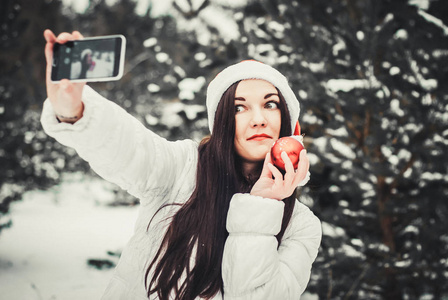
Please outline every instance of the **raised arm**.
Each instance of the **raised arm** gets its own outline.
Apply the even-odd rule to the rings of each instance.
[[[47,82],[48,94],[49,98],[45,101],[41,121],[45,132],[64,145],[74,148],[80,156],[89,163],[94,171],[107,180],[117,184],[121,187],[142,200],[155,197],[176,191],[175,185],[179,182],[185,183],[185,178],[195,177],[189,174],[195,171],[197,156],[196,144],[189,140],[174,142],[170,142],[152,132],[146,128],[136,119],[116,104],[106,99],[85,84],[73,83],[67,80],[64,88],[64,81],[58,84]],[[54,41],[54,35],[46,30],[47,46],[46,51],[47,61],[51,65],[51,48]],[[72,123],[72,118],[76,115],[81,116]],[[47,72],[50,72],[50,66],[47,66]],[[60,118],[61,114],[68,118]],[[50,80],[49,73],[46,81]]]

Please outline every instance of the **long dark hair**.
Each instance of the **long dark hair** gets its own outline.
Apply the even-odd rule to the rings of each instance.
[[[174,295],[176,300],[192,300],[197,297],[210,298],[223,289],[221,269],[224,245],[228,235],[226,228],[226,221],[230,200],[235,193],[248,192],[259,176],[250,182],[243,178],[238,158],[234,148],[235,124],[235,107],[234,100],[238,82],[228,88],[219,102],[214,121],[213,134],[201,142],[198,149],[197,181],[196,187],[188,201],[174,215],[158,251],[146,271],[145,276],[145,283],[148,297],[156,293],[160,299],[165,300]],[[291,135],[290,116],[284,99],[279,91],[281,118],[282,122],[280,136]],[[285,209],[281,230],[277,237],[279,244],[291,217],[295,201],[295,194],[285,200]],[[152,278],[148,278],[152,270],[153,274]],[[181,278],[186,278],[181,283]]]

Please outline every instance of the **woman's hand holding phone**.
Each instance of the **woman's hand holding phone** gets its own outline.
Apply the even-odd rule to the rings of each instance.
[[[82,101],[82,92],[86,82],[72,82],[66,78],[57,83],[51,82],[51,75],[53,59],[53,47],[56,42],[62,44],[68,41],[82,39],[83,37],[77,30],[70,34],[66,32],[60,34],[56,37],[52,31],[48,29],[44,31],[44,36],[46,40],[45,55],[47,64],[46,71],[46,84],[48,97],[52,105],[57,117],[61,122],[74,123],[82,117],[84,108]]]

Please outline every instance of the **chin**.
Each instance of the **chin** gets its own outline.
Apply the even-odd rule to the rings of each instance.
[[[261,151],[254,155],[253,156],[253,161],[257,162],[264,161],[267,153],[270,151],[270,148],[266,148],[266,150]]]

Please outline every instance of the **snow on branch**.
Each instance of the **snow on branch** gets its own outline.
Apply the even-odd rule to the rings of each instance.
[[[420,9],[419,8],[418,12],[420,16],[421,16],[429,22],[432,23],[438,27],[439,27],[442,29],[445,36],[448,36],[448,26],[446,26],[443,22],[443,21],[424,11]]]
[[[327,81],[326,86],[327,89],[334,93],[339,91],[348,92],[355,89],[361,89],[378,88],[381,86],[379,82],[375,80],[359,79],[331,79]]]

